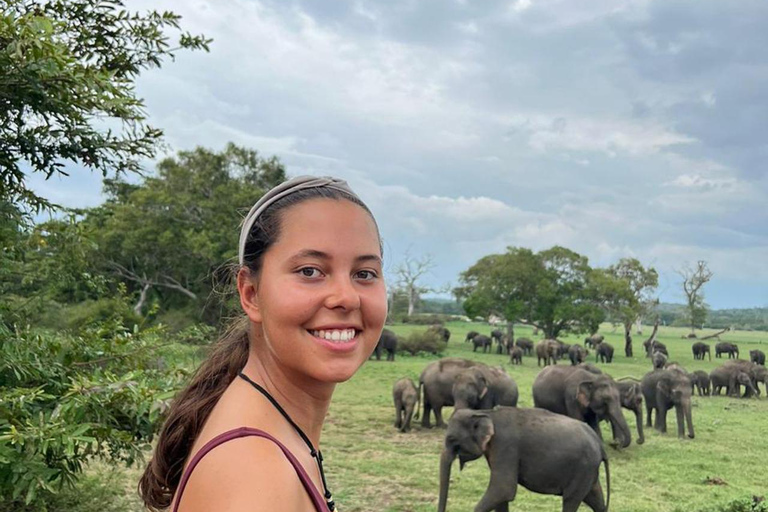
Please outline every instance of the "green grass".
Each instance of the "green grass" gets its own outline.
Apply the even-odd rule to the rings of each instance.
[[[694,397],[694,420],[696,440],[677,440],[674,413],[668,418],[670,434],[663,435],[646,428],[646,444],[639,446],[634,443],[621,452],[609,448],[612,487],[611,510],[624,512],[699,511],[747,496],[765,494],[768,487],[768,399],[735,399],[724,397]],[[415,420],[413,432],[402,434],[395,430],[391,386],[399,377],[408,376],[417,382],[420,371],[436,357],[398,356],[396,362],[370,361],[348,382],[338,386],[325,426],[322,443],[328,481],[341,511],[432,511],[436,509],[438,489],[438,461],[444,434],[440,429],[423,430]],[[511,366],[506,356],[476,353],[463,340],[469,329],[489,333],[492,328],[481,324],[455,323],[446,325],[453,333],[444,356],[465,357],[504,367],[520,387],[520,407],[532,407],[531,386],[538,371],[535,358],[525,356],[522,366]],[[458,463],[454,464],[448,507],[452,511],[472,510],[487,486],[489,472],[484,460],[477,460],[458,472]],[[604,326],[603,333],[616,350],[613,364],[599,365],[616,378],[626,376],[642,377],[652,366],[644,356],[641,344],[650,332],[634,336],[635,358],[629,359],[623,355],[623,337],[621,332],[611,333],[610,326]],[[686,329],[661,328],[659,339],[668,346],[671,361],[678,361],[689,371],[700,369],[708,371],[725,361],[714,357],[714,340],[709,340],[713,351],[713,361],[694,361],[690,350],[691,340],[681,339]],[[560,497],[533,494],[520,487],[512,510],[551,511],[560,509]],[[739,344],[742,359],[747,358],[750,347],[768,351],[768,332],[732,332],[720,337]],[[427,328],[423,326],[400,325],[389,327],[400,335]],[[139,469],[125,471],[126,488],[135,488]],[[515,334],[536,339],[528,328],[518,327]],[[710,485],[705,480],[716,477],[724,480],[728,485]],[[583,342],[583,335],[561,338],[568,343]],[[635,416],[627,411],[625,415],[635,435]],[[140,510],[132,500],[131,510]],[[449,410],[444,410],[444,418],[451,416]]]

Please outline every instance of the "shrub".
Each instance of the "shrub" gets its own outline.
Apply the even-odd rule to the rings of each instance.
[[[205,324],[194,324],[175,334],[174,337],[179,343],[191,345],[208,345],[215,341],[215,328]]]
[[[420,353],[440,354],[444,351],[446,344],[439,335],[433,330],[418,332],[412,332],[406,337],[399,340],[398,347],[399,350],[413,355]]]
[[[768,512],[768,501],[765,500],[765,497],[759,496],[752,496],[738,499],[730,502],[724,505],[720,505],[697,511],[699,512]],[[677,507],[676,512],[682,512],[682,509],[678,508]]]
[[[79,331],[93,325],[100,324],[114,317],[120,317],[123,324],[131,328],[135,325],[142,323],[142,317],[134,312],[125,298],[121,296],[109,298],[103,298],[96,300],[87,300],[65,308],[67,320],[65,326],[68,330]]]

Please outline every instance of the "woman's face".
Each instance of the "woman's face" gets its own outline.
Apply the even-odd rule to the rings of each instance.
[[[371,354],[379,338],[387,313],[387,295],[382,273],[381,255],[377,229],[370,215],[361,207],[349,201],[320,198],[305,201],[284,211],[281,217],[279,238],[265,254],[256,285],[257,312],[249,316],[263,328],[265,345],[276,361],[288,368],[323,382],[341,382],[349,379]]]

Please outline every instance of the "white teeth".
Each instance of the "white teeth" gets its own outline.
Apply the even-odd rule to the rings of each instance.
[[[355,337],[355,329],[346,329],[342,330],[315,330],[311,331],[312,335],[329,341],[336,342],[345,342],[350,340]]]

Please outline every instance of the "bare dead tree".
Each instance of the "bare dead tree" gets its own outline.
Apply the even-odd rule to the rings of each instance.
[[[397,277],[397,286],[406,293],[408,301],[408,316],[412,315],[416,304],[422,294],[436,291],[438,290],[420,285],[419,282],[423,277],[435,267],[433,257],[429,254],[425,255],[419,259],[412,257],[410,252],[406,251],[403,261],[395,270],[395,274]]]
[[[154,286],[162,287],[176,290],[193,299],[197,299],[197,295],[182,285],[180,282],[168,275],[160,273],[152,276],[148,276],[144,273],[140,275],[133,271],[117,263],[111,262],[110,265],[116,274],[126,279],[138,283],[143,287],[138,301],[134,307],[135,314],[140,314],[145,303],[150,289]]]
[[[686,263],[683,268],[676,271],[683,279],[682,285],[687,301],[687,307],[691,329],[691,333],[695,333],[695,328],[697,324],[702,324],[706,316],[706,310],[702,288],[713,276],[713,272],[709,269],[706,261],[699,260],[694,269]]]
[[[712,339],[715,338],[719,340],[720,340],[719,336],[724,333],[730,331],[730,328],[726,328],[713,334],[708,335],[700,338],[702,340]]]

